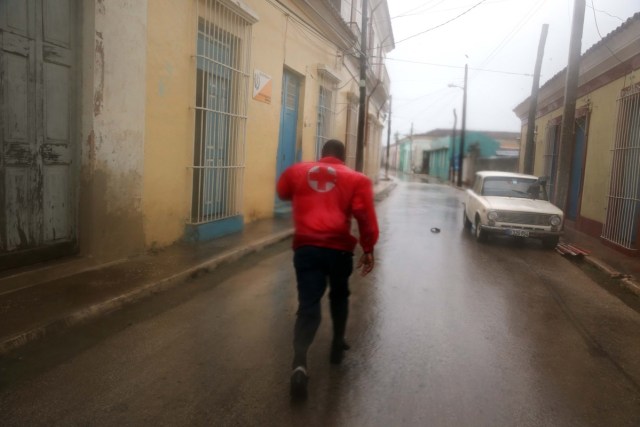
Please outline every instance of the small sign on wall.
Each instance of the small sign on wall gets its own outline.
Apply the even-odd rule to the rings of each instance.
[[[258,70],[254,70],[254,76],[253,99],[269,104],[271,103],[272,89],[272,77]]]

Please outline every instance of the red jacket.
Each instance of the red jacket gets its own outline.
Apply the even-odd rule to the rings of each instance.
[[[285,170],[277,184],[277,191],[280,199],[292,201],[295,230],[293,245],[294,249],[306,245],[324,247],[352,252],[358,240],[350,232],[352,215],[356,220],[359,228],[360,242],[364,252],[372,252],[378,238],[379,232],[374,205],[372,184],[368,177],[349,168],[337,158],[325,157],[316,162],[298,163]]]

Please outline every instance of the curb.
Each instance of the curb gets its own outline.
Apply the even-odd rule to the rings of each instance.
[[[585,261],[596,268],[605,273],[611,278],[619,278],[623,276],[620,272],[616,271],[615,269],[604,262],[596,258],[589,256],[585,256],[584,259]]]
[[[640,297],[640,284],[631,276],[623,274],[604,262],[596,258],[589,256],[584,256],[584,261],[606,274],[612,279],[618,279],[623,287],[634,294],[638,297]]]
[[[636,296],[640,297],[640,285],[637,281],[630,277],[623,277],[621,280],[621,284],[628,290],[636,295]]]
[[[185,281],[191,277],[195,277],[203,273],[211,271],[223,263],[235,261],[244,256],[261,251],[265,248],[288,238],[293,234],[293,228],[272,235],[240,248],[232,250],[173,275],[154,282],[148,283],[126,293],[65,315],[36,327],[3,340],[0,344],[0,356],[56,331],[60,331],[69,327],[85,323],[102,315],[107,314],[146,297],[169,289]]]

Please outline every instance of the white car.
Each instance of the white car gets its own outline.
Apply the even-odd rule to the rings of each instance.
[[[536,238],[541,239],[543,246],[550,249],[555,248],[563,229],[563,212],[557,207],[548,201],[545,180],[532,175],[491,171],[481,171],[476,173],[474,184],[472,188],[466,190],[466,200],[464,204],[463,219],[465,228],[474,230],[476,239],[485,242],[490,234],[506,235],[521,238]]]

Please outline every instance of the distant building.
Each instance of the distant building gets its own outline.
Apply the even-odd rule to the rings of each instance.
[[[398,139],[390,149],[391,168],[404,173],[412,173],[425,174],[443,181],[450,181],[452,173],[458,170],[460,146],[460,132],[456,132],[456,138],[452,139],[452,129],[436,129],[425,133],[410,135]],[[517,170],[519,151],[519,133],[514,132],[482,131],[469,130],[465,131],[465,145],[463,159],[463,182],[468,183],[477,169],[513,171]]]

